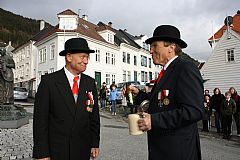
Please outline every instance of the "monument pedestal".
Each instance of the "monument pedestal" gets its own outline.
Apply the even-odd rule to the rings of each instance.
[[[3,129],[15,129],[20,127],[24,125],[29,123],[29,118],[28,118],[26,110],[21,105],[17,104],[0,104],[0,128]]]

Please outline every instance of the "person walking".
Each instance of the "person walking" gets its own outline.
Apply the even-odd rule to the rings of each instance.
[[[95,158],[99,155],[100,127],[100,120],[98,104],[98,96],[95,81],[94,79],[82,73],[86,70],[90,53],[94,53],[94,50],[89,49],[87,41],[82,38],[73,38],[65,41],[65,49],[58,54],[65,57],[66,65],[60,70],[53,73],[42,76],[35,99],[33,121],[33,140],[34,144],[33,149],[33,158],[44,160],[74,160],[78,159],[85,160],[89,160],[90,157]]]
[[[180,38],[180,31],[175,26],[167,25],[161,25],[156,28],[153,33],[153,37],[146,40],[146,43],[151,45],[150,53],[152,56],[154,64],[163,66],[161,71],[150,94],[144,92],[133,86],[130,86],[131,92],[136,95],[135,101],[138,105],[144,100],[149,100],[150,103],[147,112],[142,113],[143,118],[141,118],[138,122],[139,129],[143,131],[147,131],[148,139],[148,144],[149,160],[201,160],[200,140],[198,130],[197,122],[202,119],[204,111],[204,101],[203,80],[198,68],[192,62],[185,60],[179,56],[182,52],[182,48],[186,48],[187,44]]]
[[[112,115],[116,116],[116,108],[117,98],[119,95],[116,89],[116,86],[112,86],[112,90],[110,92],[110,98],[109,96],[112,105],[111,108]]]
[[[107,87],[105,82],[103,82],[102,86],[99,93],[101,107],[102,109],[106,107],[107,92]]]

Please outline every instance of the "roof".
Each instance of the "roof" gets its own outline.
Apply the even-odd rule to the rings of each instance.
[[[238,13],[234,16],[233,17],[233,27],[231,27],[231,29],[239,34],[240,32],[240,14]],[[220,39],[222,36],[224,32],[227,28],[227,26],[225,25],[221,27],[214,35],[214,39]],[[213,40],[213,36],[209,38],[208,41],[209,41]]]
[[[77,14],[71,10],[69,9],[66,10],[61,12],[56,15],[79,15]]]
[[[121,30],[117,30],[111,27],[113,26],[105,24],[102,22],[100,22],[96,25],[90,22],[83,19],[84,18],[79,18],[78,20],[78,24],[77,29],[73,31],[71,30],[65,30],[65,32],[76,32],[80,34],[106,43],[112,44],[106,41],[98,32],[106,30],[109,30],[115,33],[114,38],[114,45],[118,45],[118,47],[121,43],[125,43],[130,45],[139,49],[141,48],[134,40],[136,37],[120,29]],[[35,44],[39,43],[41,41],[47,37],[57,32],[63,32],[63,30],[59,29],[59,25],[56,25],[56,26],[48,30],[39,38],[38,39]],[[58,14],[59,16],[60,14],[62,15],[69,14],[67,15],[73,14],[71,15],[76,15],[76,13],[75,13],[69,9],[66,10]]]

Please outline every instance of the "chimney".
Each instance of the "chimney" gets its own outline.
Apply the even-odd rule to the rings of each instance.
[[[88,16],[86,15],[82,15],[82,19],[86,21],[88,20]]]
[[[108,22],[108,26],[111,27],[112,27],[112,22]]]
[[[40,31],[44,29],[45,27],[45,22],[46,21],[42,20],[40,22]]]

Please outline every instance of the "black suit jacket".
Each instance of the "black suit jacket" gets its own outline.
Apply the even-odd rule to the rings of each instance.
[[[202,117],[204,111],[203,84],[203,80],[197,67],[190,62],[178,57],[168,66],[159,83],[154,86],[151,93],[147,94],[141,91],[136,98],[138,102],[140,102],[145,99],[150,99],[150,106],[148,111],[151,115],[151,119],[152,129],[148,133],[148,140],[149,160],[157,160],[161,159],[166,160],[197,160],[201,159],[201,155],[199,137],[197,123]],[[169,90],[169,94],[167,97],[170,102],[168,105],[160,104],[158,98],[159,91]]]
[[[89,160],[91,148],[99,148],[100,132],[100,122],[96,85],[94,79],[84,74],[81,74],[80,81],[78,98],[77,103],[75,103],[68,80],[63,69],[51,74],[42,76],[35,99],[34,107],[33,128],[33,140],[34,138],[33,157],[36,158],[50,157],[54,160],[74,160],[78,159],[85,160]],[[89,98],[87,95],[88,92],[92,92],[94,97],[94,104],[92,113],[86,110],[86,102]]]

